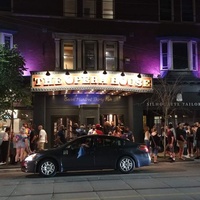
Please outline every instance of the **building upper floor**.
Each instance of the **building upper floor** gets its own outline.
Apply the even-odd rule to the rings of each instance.
[[[151,74],[155,77],[161,74],[165,74],[169,71],[173,71],[192,74],[195,78],[200,78],[200,61],[199,52],[200,46],[199,39],[198,11],[200,8],[200,2],[193,0],[130,0],[125,1],[121,0],[87,0],[83,1],[69,0],[45,1],[40,2],[37,0],[33,1],[17,0],[10,1],[6,0],[0,3],[2,12],[0,14],[0,43],[5,44],[11,48],[15,43],[25,58],[27,71],[24,75],[30,75],[30,71],[39,71],[56,70],[62,71],[93,70],[131,72]],[[86,16],[84,8],[90,8]],[[107,14],[103,17],[103,13],[107,10]]]
[[[89,19],[120,20],[143,21],[162,22],[198,23],[200,22],[200,2],[197,0],[135,0],[71,0],[58,0],[54,1],[44,0],[40,1],[40,0],[5,0],[0,2],[0,10],[14,13],[15,14],[20,14],[35,15],[56,17],[71,18],[85,18]]]

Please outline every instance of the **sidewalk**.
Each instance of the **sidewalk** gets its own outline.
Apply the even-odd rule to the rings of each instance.
[[[164,152],[160,153],[158,153],[158,161],[161,162],[170,162],[169,155],[164,156]],[[179,159],[177,155],[176,154],[176,158],[175,162],[181,162],[190,161],[194,161],[195,159],[195,157],[191,157],[191,158],[186,157],[186,155],[183,156],[185,160]]]

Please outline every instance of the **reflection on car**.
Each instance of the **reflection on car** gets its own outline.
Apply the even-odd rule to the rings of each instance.
[[[117,137],[104,135],[89,135],[85,136],[79,137],[74,140],[57,148],[39,151],[28,156],[21,164],[21,169],[23,172],[38,173],[42,176],[47,177],[53,177],[56,173],[63,172],[79,170],[90,170],[107,169],[111,169],[118,170],[123,173],[129,173],[133,172],[134,168],[137,168],[150,165],[151,161],[147,146],[146,145],[132,142],[128,140]]]

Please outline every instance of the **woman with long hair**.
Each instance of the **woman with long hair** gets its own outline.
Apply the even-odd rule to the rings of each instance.
[[[24,160],[25,156],[25,151],[26,149],[29,153],[30,152],[29,148],[29,144],[27,136],[25,127],[23,127],[20,129],[20,133],[15,135],[14,140],[14,141],[16,144],[16,152],[15,161],[16,163],[20,161],[21,163]]]

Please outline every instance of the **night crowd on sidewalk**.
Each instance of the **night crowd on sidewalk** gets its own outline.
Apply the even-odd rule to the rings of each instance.
[[[191,125],[187,123],[180,123],[175,127],[170,123],[159,131],[157,130],[156,126],[152,127],[151,129],[147,126],[144,127],[144,142],[149,150],[153,163],[158,164],[158,153],[164,151],[168,155],[171,162],[175,162],[176,159],[185,160],[185,158],[189,158],[200,159],[200,123],[197,122]],[[35,129],[34,125],[29,125],[25,122],[21,128],[20,127],[19,133],[12,133],[8,126],[5,130],[0,148],[0,165],[11,164],[16,164],[20,162],[28,155],[38,150],[42,150],[48,142],[47,134],[42,125],[40,125]],[[123,123],[119,123],[116,127],[113,122],[105,121],[102,127],[100,124],[87,125],[78,125],[76,122],[73,129],[75,137],[86,135],[95,134],[101,134],[110,135],[127,139],[131,141],[135,142],[135,138],[133,132],[126,125],[125,127]],[[58,126],[58,130],[54,136],[54,148],[64,144],[65,143],[70,140],[67,136],[65,127],[62,124]]]

